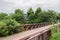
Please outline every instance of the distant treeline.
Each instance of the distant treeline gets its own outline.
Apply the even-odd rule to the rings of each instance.
[[[8,13],[5,13],[1,12],[0,15],[0,21],[8,19],[11,19],[17,21],[19,23],[24,23],[22,24],[27,23],[35,23],[48,22],[58,22],[56,21],[60,20],[60,14],[52,10],[46,10],[48,11],[42,10],[39,6],[36,10],[35,12],[32,8],[30,8],[28,9],[26,15],[23,10],[19,9],[16,9],[13,14],[12,12],[9,16]]]

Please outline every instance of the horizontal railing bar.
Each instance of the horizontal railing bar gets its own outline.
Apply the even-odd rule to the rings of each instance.
[[[48,29],[47,29],[43,31],[42,32],[35,35],[29,37],[31,38],[27,39],[29,40],[33,38],[42,34],[50,30]]]

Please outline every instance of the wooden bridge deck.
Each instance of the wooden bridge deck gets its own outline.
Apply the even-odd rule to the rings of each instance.
[[[20,32],[22,33],[15,34],[11,36],[4,37],[0,37],[0,40],[21,40],[25,38],[25,37],[29,38],[27,37],[31,36],[35,34],[39,34],[37,33],[42,32],[41,35],[43,32],[44,31],[46,30],[47,32],[49,29],[49,27],[47,26],[45,27],[43,27],[31,30],[24,32]]]
[[[0,37],[0,40],[48,40],[50,35],[50,27],[53,25],[48,25],[50,26],[47,26],[39,28],[34,29],[27,31],[16,34],[15,34],[11,36],[4,37]],[[57,25],[56,23],[55,25]]]

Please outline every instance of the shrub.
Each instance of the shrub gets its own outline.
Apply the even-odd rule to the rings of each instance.
[[[51,40],[60,40],[60,32],[58,33],[54,33],[50,39]]]
[[[5,35],[7,34],[6,29],[7,28],[5,23],[4,22],[0,22],[0,36]]]
[[[59,32],[57,30],[57,28],[59,27],[55,26],[52,26],[51,29],[52,34],[55,33]]]
[[[58,32],[58,26],[54,25],[56,26],[52,26],[51,31],[52,32],[51,35],[50,40],[60,40],[60,32]]]
[[[3,22],[1,21],[0,21],[0,27],[3,26],[7,25]]]
[[[5,36],[13,34],[19,32],[23,31],[23,29],[22,25],[21,25],[14,20],[10,19],[0,22],[0,36]]]

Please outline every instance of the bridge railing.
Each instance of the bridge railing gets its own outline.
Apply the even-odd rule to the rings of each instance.
[[[49,40],[49,39],[51,35],[51,29],[49,29],[53,26],[59,26],[60,24],[59,23],[57,24],[51,25],[39,28],[35,29],[30,31],[30,33],[26,35],[21,39],[18,40]],[[26,37],[25,38],[25,36],[26,36]]]
[[[45,22],[43,23],[32,24],[25,24],[24,27],[25,30],[29,30],[33,29],[38,28],[49,25],[52,23],[49,22]]]
[[[29,34],[27,33],[28,34],[24,34],[26,35],[18,40],[49,40],[50,34],[51,36],[51,32],[50,27],[46,26],[47,27],[36,28],[38,29],[31,30]]]

